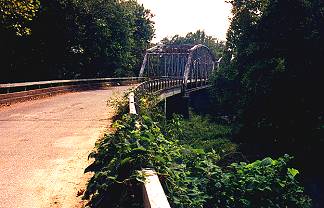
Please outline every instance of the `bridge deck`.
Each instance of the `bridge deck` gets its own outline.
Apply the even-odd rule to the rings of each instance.
[[[76,198],[77,191],[83,186],[81,182],[85,180],[83,172],[85,168],[89,163],[87,157],[103,129],[107,126],[112,110],[106,107],[106,100],[116,92],[120,93],[130,87],[115,87],[109,90],[101,90],[71,93],[34,101],[17,104],[10,107],[0,108],[0,153],[1,157],[0,162],[1,175],[0,180],[0,207],[6,208],[15,207],[33,208],[38,207],[73,207],[80,202],[80,198]]]

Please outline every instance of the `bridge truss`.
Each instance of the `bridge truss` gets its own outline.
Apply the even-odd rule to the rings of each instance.
[[[155,80],[153,86],[172,86],[181,86],[184,92],[208,86],[208,80],[218,63],[215,57],[211,52],[208,47],[200,44],[196,45],[187,45],[158,45],[147,50],[139,75],[141,77],[148,77],[152,80]]]

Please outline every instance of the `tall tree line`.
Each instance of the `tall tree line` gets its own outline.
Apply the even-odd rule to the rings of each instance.
[[[220,58],[222,55],[224,50],[225,44],[225,42],[218,39],[212,36],[206,34],[205,31],[201,30],[197,30],[196,32],[190,32],[188,33],[184,36],[176,35],[169,38],[167,37],[163,38],[161,41],[162,44],[172,44],[176,45],[187,44],[202,44],[207,46],[212,52],[215,56],[216,57]]]
[[[57,0],[49,1],[23,0],[17,5],[14,0],[1,0],[0,17],[0,40],[1,48],[0,53],[1,61],[0,82],[11,82],[58,79],[86,78],[120,76],[131,76],[137,74],[141,63],[143,54],[147,48],[154,34],[154,24],[151,19],[153,15],[141,5],[134,0],[127,1],[121,0]]]
[[[324,72],[323,68],[324,52],[324,2],[319,0],[229,0],[233,7],[232,11],[233,15],[230,28],[228,32],[223,64],[221,70],[216,74],[213,84],[214,103],[218,114],[226,115],[232,119],[236,127],[236,140],[243,145],[244,149],[256,158],[269,155],[288,153],[295,156],[295,160],[305,174],[317,177],[323,175],[323,171],[318,169],[316,164],[320,163],[323,157],[324,139],[324,101],[322,97],[324,86]]]

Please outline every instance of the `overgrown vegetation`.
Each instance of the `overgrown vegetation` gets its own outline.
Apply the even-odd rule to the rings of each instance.
[[[322,175],[311,161],[320,161],[323,156],[324,115],[323,106],[323,99],[319,99],[320,89],[324,88],[324,74],[321,65],[324,58],[323,30],[324,14],[324,6],[323,1],[315,0],[303,0],[299,1],[287,0],[255,0],[251,1],[241,0],[229,0],[233,7],[232,11],[233,15],[230,28],[227,35],[227,40],[224,55],[224,61],[213,82],[214,105],[215,113],[231,117],[237,128],[236,138],[238,143],[243,143],[248,153],[255,158],[262,157],[266,155],[281,155],[286,152],[295,156],[299,163],[308,172],[312,172],[318,175]]]
[[[182,119],[181,117],[177,116],[174,117],[173,120],[169,121],[166,126],[162,128],[165,132],[165,135],[179,139],[181,144],[190,144],[190,146],[208,151],[213,151],[222,158],[229,155],[237,153],[238,146],[230,141],[232,136],[232,129],[230,125],[220,124],[213,123],[209,118],[196,115],[197,114],[191,114],[189,120]]]
[[[139,171],[143,168],[154,168],[157,172],[172,207],[190,208],[205,207],[289,207],[296,207],[305,208],[310,207],[310,199],[303,192],[296,179],[298,171],[289,167],[288,163],[291,158],[287,156],[274,160],[269,158],[249,164],[245,163],[234,163],[224,168],[218,165],[224,150],[230,152],[234,150],[216,142],[217,140],[224,141],[229,145],[233,145],[227,138],[229,131],[227,126],[210,125],[217,128],[201,126],[209,120],[197,117],[190,121],[185,121],[180,118],[169,121],[163,120],[156,108],[150,108],[150,100],[146,97],[141,99],[141,115],[131,115],[124,113],[114,123],[115,132],[104,136],[103,140],[97,144],[97,150],[89,156],[96,159],[87,170],[95,173],[88,185],[85,197],[91,199],[89,204],[93,207],[142,207],[142,195],[140,186],[144,179],[143,174]],[[190,128],[196,132],[196,136],[208,142],[207,134],[214,141],[212,147],[205,146],[204,142],[200,143],[190,132],[184,132]],[[202,121],[202,123],[193,122],[198,120]]]
[[[122,76],[132,76],[137,75],[146,49],[148,48],[154,32],[153,23],[151,19],[153,15],[146,9],[134,0],[87,0],[83,1],[73,0],[25,0],[21,1],[11,0],[0,0],[0,42],[1,48],[0,52],[1,60],[0,83],[9,82],[32,81],[59,79],[88,78]]]
[[[298,1],[290,0],[229,0],[233,15],[227,35],[227,40],[221,69],[215,74],[212,91],[214,99],[214,116],[227,116],[235,127],[234,137],[236,142],[240,144],[242,151],[252,160],[270,155],[274,157],[287,153],[295,157],[295,163],[302,172],[310,193],[314,199],[314,207],[324,207],[323,180],[323,170],[319,170],[316,164],[320,164],[323,157],[324,139],[324,121],[323,100],[319,96],[324,88],[324,72],[321,67],[324,57],[324,44],[323,40],[324,34],[324,0],[302,0]]]

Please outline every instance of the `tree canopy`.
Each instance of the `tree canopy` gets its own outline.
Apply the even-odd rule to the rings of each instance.
[[[152,38],[154,33],[154,24],[151,19],[153,15],[146,9],[135,1],[99,0],[87,0],[83,1],[71,0],[40,1],[39,10],[33,13],[33,19],[26,10],[25,14],[29,20],[28,29],[30,35],[19,36],[8,27],[9,23],[1,20],[0,29],[1,38],[0,43],[2,47],[0,55],[3,59],[0,82],[11,82],[24,81],[57,79],[86,78],[120,76],[129,76],[137,74],[142,61],[142,57]],[[7,8],[5,4],[1,4],[1,11]]]
[[[324,126],[323,100],[321,96],[321,91],[324,87],[324,73],[321,64],[324,59],[323,25],[324,21],[324,3],[320,0],[304,0],[300,1],[290,0],[255,0],[251,1],[241,0],[229,0],[233,7],[233,15],[231,25],[227,35],[227,40],[224,55],[224,63],[220,71],[216,74],[213,91],[217,108],[224,114],[231,116],[237,125],[237,140],[244,144],[246,148],[258,155],[279,154],[288,153],[295,155],[300,165],[310,172],[319,170],[310,167],[309,161],[316,161],[322,157]]]
[[[161,43],[166,44],[202,44],[207,46],[212,52],[215,56],[216,57],[221,57],[224,49],[225,44],[224,41],[218,40],[217,38],[207,35],[204,31],[198,30],[195,32],[190,32],[183,37],[179,35],[176,35],[170,38],[166,37],[161,40]]]
[[[20,36],[25,35],[29,35],[31,34],[31,30],[28,26],[33,19],[36,15],[37,11],[39,10],[40,4],[39,0],[1,0],[0,3],[0,23],[5,27],[10,30],[13,30],[16,34]]]

